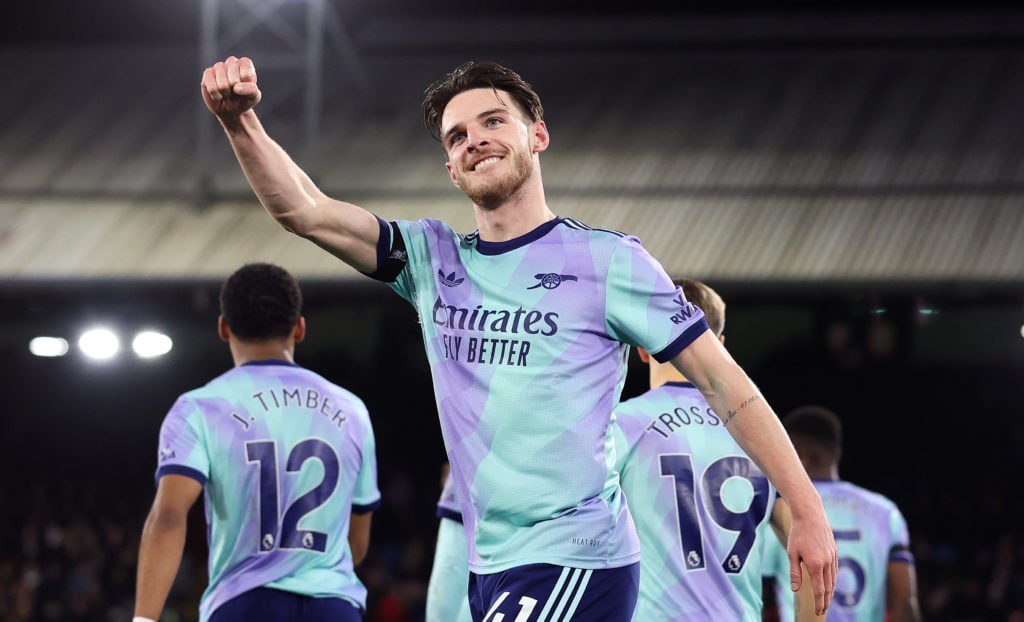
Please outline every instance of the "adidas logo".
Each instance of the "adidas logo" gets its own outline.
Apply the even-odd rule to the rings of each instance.
[[[456,287],[460,285],[464,282],[465,278],[456,278],[455,272],[452,272],[446,276],[439,268],[438,273],[439,279],[442,284],[448,287]]]

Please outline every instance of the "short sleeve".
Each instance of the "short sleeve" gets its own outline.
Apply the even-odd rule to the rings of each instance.
[[[372,511],[379,506],[381,495],[378,487],[377,466],[375,450],[375,439],[372,427],[367,417],[362,446],[362,460],[358,477],[356,479],[353,495],[353,512],[364,513]]]
[[[416,289],[415,285],[416,267],[430,263],[427,229],[422,221],[399,221],[391,222],[392,229],[403,241],[406,259],[406,268],[397,274],[393,281],[389,282],[389,286],[404,299],[415,304]]]
[[[182,396],[176,402],[166,416],[162,424],[159,438],[158,461],[156,479],[168,474],[176,474],[189,476],[205,485],[210,473],[210,463],[205,441],[205,434],[201,421],[199,406],[195,401]]]
[[[904,517],[895,505],[890,512],[890,531],[892,535],[892,541],[889,556],[889,561],[903,562],[913,564],[914,558],[910,548],[908,527]]]
[[[607,276],[607,305],[606,314],[609,333],[624,343],[645,348],[661,362],[665,362],[681,351],[708,328],[703,312],[685,299],[681,288],[674,284],[658,261],[649,254],[635,237],[627,236],[613,250]]]

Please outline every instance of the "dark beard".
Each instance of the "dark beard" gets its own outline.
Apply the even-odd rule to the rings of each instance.
[[[471,188],[465,190],[466,195],[479,207],[485,211],[492,211],[497,209],[512,196],[519,191],[530,177],[531,171],[529,158],[519,156],[514,159],[512,169],[509,175],[502,179],[495,185],[485,188]]]

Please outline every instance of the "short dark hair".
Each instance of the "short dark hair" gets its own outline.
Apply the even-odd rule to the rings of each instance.
[[[300,316],[302,308],[302,294],[296,279],[283,268],[269,263],[249,263],[236,270],[222,285],[220,293],[220,304],[221,314],[234,335],[242,341],[256,341],[285,338],[289,336]]]
[[[819,405],[804,405],[789,412],[783,419],[783,424],[792,439],[796,442],[807,443],[825,452],[838,455],[842,446],[842,425],[838,416],[831,410]]]
[[[687,301],[699,307],[704,313],[709,326],[716,336],[720,336],[724,333],[726,304],[718,293],[708,285],[700,281],[689,279],[683,279],[676,282],[682,287],[684,295]]]
[[[488,88],[508,92],[522,112],[533,122],[543,120],[543,108],[539,97],[530,84],[514,71],[495,62],[467,61],[432,84],[426,89],[422,105],[424,123],[431,135],[437,140],[441,140],[441,121],[444,110],[452,98],[464,91],[479,88]]]

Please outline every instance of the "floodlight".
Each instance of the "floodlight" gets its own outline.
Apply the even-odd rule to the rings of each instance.
[[[144,331],[137,334],[134,338],[132,344],[132,348],[137,355],[143,358],[151,358],[160,356],[165,354],[172,349],[173,343],[170,337],[164,334],[154,331]]]
[[[68,342],[64,339],[59,337],[40,336],[32,339],[29,344],[29,349],[32,354],[39,357],[59,357],[63,356],[68,352],[69,346]]]
[[[106,360],[115,356],[120,349],[120,342],[116,334],[111,330],[104,328],[95,328],[85,331],[79,338],[78,344],[84,354],[91,358],[99,360]]]

